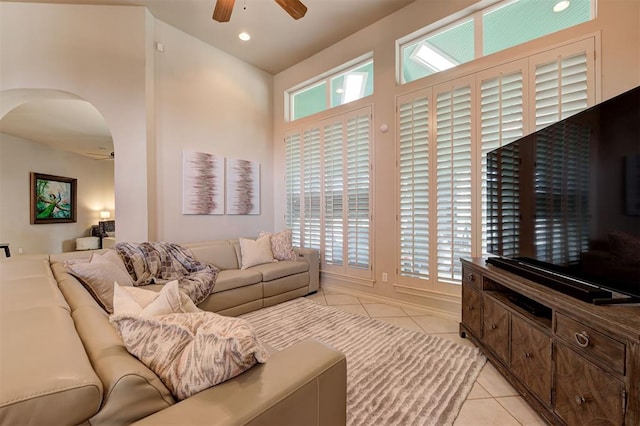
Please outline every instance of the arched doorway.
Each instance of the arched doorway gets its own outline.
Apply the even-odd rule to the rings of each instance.
[[[11,244],[12,253],[46,253],[70,251],[75,250],[75,239],[89,234],[91,226],[100,221],[100,212],[108,212],[112,219],[115,215],[114,159],[114,147],[110,129],[101,113],[89,102],[71,93],[46,89],[12,89],[0,92],[2,100],[0,107],[0,212],[0,239]],[[29,220],[30,198],[28,179],[30,172],[41,173],[78,179],[77,200],[77,223],[45,224],[32,225]]]

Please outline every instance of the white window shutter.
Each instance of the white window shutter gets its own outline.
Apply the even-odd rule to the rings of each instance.
[[[508,144],[523,136],[524,132],[524,93],[523,70],[518,70],[507,74],[502,74],[482,80],[480,86],[480,105],[481,171],[482,253],[487,255],[487,155],[490,151]],[[501,247],[503,255],[512,255],[516,253],[518,248],[519,206],[518,202],[519,196],[518,176],[511,176],[509,182],[493,181],[497,184],[508,186],[510,190],[511,196],[501,202],[499,206],[493,206],[490,210],[491,214],[500,216],[501,229],[492,231],[501,233],[503,243],[508,243],[508,247]],[[514,158],[506,153],[499,160],[504,170],[514,170],[517,165],[513,164]]]
[[[429,275],[429,96],[421,94],[401,101],[399,108],[399,151],[398,162],[399,184],[399,211],[398,215],[399,235],[399,275],[407,277],[428,279]]]
[[[285,138],[285,158],[286,162],[285,179],[286,206],[285,219],[286,226],[292,231],[292,241],[294,245],[300,247],[301,241],[301,163],[300,148],[301,136],[299,132],[288,134]]]
[[[303,214],[303,238],[302,245],[307,248],[311,248],[320,250],[321,246],[321,213],[322,198],[321,175],[321,151],[320,128],[312,128],[304,131],[303,146],[303,197],[304,201]]]
[[[371,128],[371,113],[359,114],[347,119],[347,153],[346,157],[347,175],[347,241],[348,267],[370,271],[370,194],[371,190],[370,179],[370,150]]]
[[[332,265],[343,265],[344,219],[344,170],[345,166],[344,149],[344,126],[342,120],[328,123],[324,127],[324,197],[325,201],[324,210],[324,263]]]
[[[471,172],[472,150],[472,92],[470,86],[463,86],[436,93],[436,138],[437,148],[436,171],[437,177],[436,186],[437,254],[438,278],[446,280],[459,280],[461,276],[460,257],[467,257],[471,256],[472,230],[472,201]]]

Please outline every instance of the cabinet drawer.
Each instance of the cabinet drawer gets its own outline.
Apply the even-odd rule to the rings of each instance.
[[[551,382],[552,362],[551,358],[552,340],[550,336],[534,327],[528,322],[516,315],[512,315],[511,332],[511,369],[546,406],[551,406]]]
[[[479,289],[481,288],[482,278],[481,274],[474,270],[469,268],[463,267],[463,271],[462,280],[464,284],[467,284]]]
[[[478,338],[482,338],[482,296],[480,291],[466,284],[463,284],[462,289],[462,323]]]
[[[483,339],[487,345],[505,364],[509,365],[509,336],[510,314],[507,310],[492,297],[485,293],[483,297],[483,314],[482,333]]]
[[[621,425],[624,421],[624,410],[625,402],[624,385],[602,369],[592,364],[570,349],[562,344],[556,344],[555,349],[556,368],[555,383],[556,394],[555,401],[555,413],[569,425]]]
[[[615,371],[624,374],[625,372],[625,345],[622,343],[574,320],[562,314],[558,313],[556,316],[556,335],[563,339],[580,353],[589,355]]]

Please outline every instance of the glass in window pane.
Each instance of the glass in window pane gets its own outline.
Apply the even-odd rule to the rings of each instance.
[[[553,8],[558,0],[518,0],[504,4],[504,6],[483,13],[483,55],[488,55],[510,47],[518,45],[537,38],[591,20],[591,0],[571,0],[568,8],[559,12],[554,12]]]
[[[293,120],[305,117],[326,110],[326,83],[323,82],[315,86],[299,92],[292,95]]]
[[[474,59],[474,29],[473,20],[469,19],[457,25],[408,45],[402,47],[402,82],[406,83],[470,61]]]
[[[361,66],[331,79],[331,107],[342,105],[373,94],[373,60]]]

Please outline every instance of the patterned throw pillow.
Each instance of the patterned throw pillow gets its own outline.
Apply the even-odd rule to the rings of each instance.
[[[238,375],[259,362],[264,364],[269,356],[267,350],[247,320],[238,318],[226,317],[210,312],[178,313],[146,318],[128,314],[113,315],[110,320],[122,337],[128,351],[155,372],[178,400],[184,399],[194,394]]]
[[[273,253],[273,257],[277,260],[297,260],[297,256],[292,245],[292,232],[290,229],[286,229],[278,233],[259,232],[259,237],[269,236],[271,241],[271,248]]]

